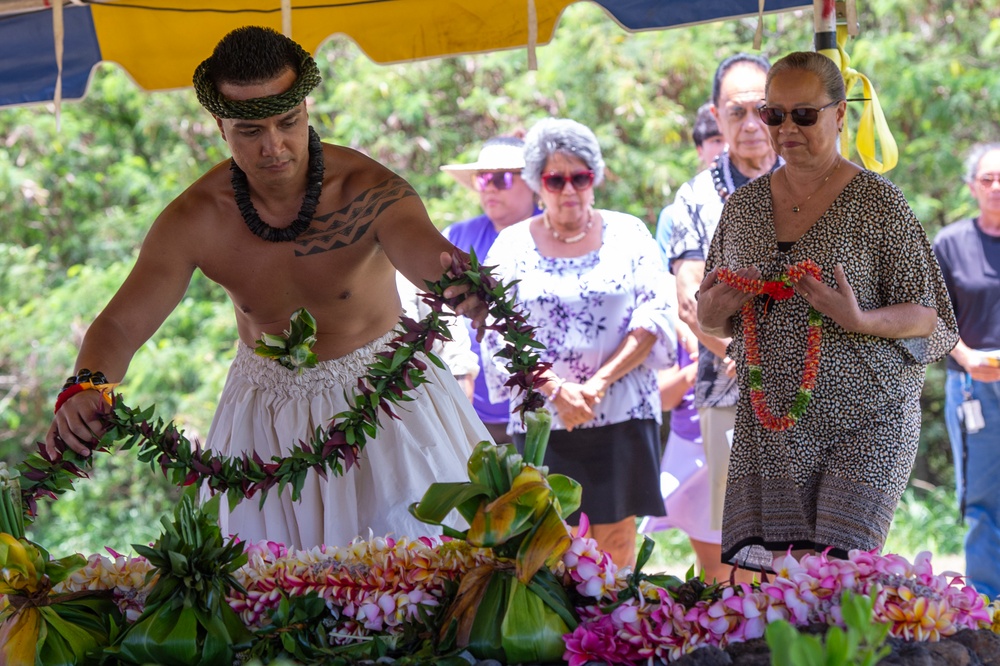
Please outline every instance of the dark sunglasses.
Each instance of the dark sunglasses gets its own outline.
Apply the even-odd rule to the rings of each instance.
[[[591,170],[576,172],[568,176],[557,173],[548,173],[541,176],[544,187],[550,192],[557,193],[562,192],[567,182],[571,183],[574,190],[579,191],[584,190],[592,186],[595,178],[595,173]]]
[[[481,172],[476,174],[475,179],[476,189],[480,191],[485,190],[491,183],[497,190],[508,190],[513,186],[514,172],[508,171],[500,171],[498,172]]]
[[[816,124],[820,112],[838,104],[842,100],[836,100],[820,108],[813,108],[807,107],[795,108],[790,111],[785,111],[771,107],[765,106],[761,106],[757,108],[758,113],[762,121],[768,126],[777,127],[782,125],[786,117],[790,117],[793,123],[799,126],[812,126]]]

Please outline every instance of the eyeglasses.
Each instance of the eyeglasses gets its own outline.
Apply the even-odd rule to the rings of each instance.
[[[513,185],[513,181],[515,173],[511,171],[500,171],[496,172],[480,172],[475,175],[476,190],[484,191],[491,183],[497,190],[509,190]]]
[[[820,108],[803,107],[795,108],[790,111],[785,111],[771,107],[765,106],[761,106],[757,108],[758,113],[762,121],[768,126],[777,127],[782,125],[786,117],[790,117],[793,123],[799,126],[812,126],[816,124],[820,112],[838,104],[842,100],[836,100]]]
[[[591,170],[586,170],[573,173],[568,176],[558,173],[548,173],[541,176],[544,187],[550,192],[557,193],[562,192],[567,182],[571,183],[574,190],[579,191],[584,190],[592,186],[595,178],[595,173]]]
[[[992,173],[990,174],[983,174],[977,177],[976,179],[983,188],[990,188],[996,183],[1000,183],[1000,173]]]

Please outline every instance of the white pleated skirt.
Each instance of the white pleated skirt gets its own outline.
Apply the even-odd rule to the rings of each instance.
[[[343,476],[327,475],[326,480],[310,470],[298,502],[291,501],[291,489],[272,488],[261,510],[258,496],[243,500],[231,509],[224,497],[219,511],[222,533],[235,535],[245,541],[269,540],[305,549],[319,545],[344,546],[358,536],[415,536],[440,534],[440,528],[419,522],[409,514],[408,505],[421,499],[431,482],[468,481],[466,462],[475,444],[491,438],[453,376],[425,359],[427,382],[409,393],[416,399],[392,407],[399,420],[381,414],[377,437],[368,441],[357,464]],[[205,444],[212,451],[232,457],[255,453],[268,463],[272,456],[284,456],[301,441],[307,441],[317,427],[327,427],[334,416],[350,408],[347,399],[376,353],[383,350],[396,333],[391,332],[348,355],[300,373],[286,369],[273,360],[256,355],[250,347],[240,343]],[[465,528],[454,511],[447,524]]]

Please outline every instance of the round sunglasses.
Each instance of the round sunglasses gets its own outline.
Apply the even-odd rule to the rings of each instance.
[[[555,172],[543,174],[541,178],[543,185],[548,192],[557,193],[562,192],[567,182],[571,184],[574,190],[579,191],[584,190],[592,186],[596,176],[592,170],[585,170],[572,173],[568,176]]]
[[[497,190],[509,190],[513,185],[515,172],[511,171],[488,171],[477,173],[474,178],[477,191],[484,191],[491,183]]]
[[[769,126],[776,127],[781,126],[784,122],[786,117],[790,117],[793,123],[799,126],[807,127],[815,125],[818,120],[820,112],[838,104],[842,100],[837,100],[819,108],[803,107],[795,108],[790,111],[785,111],[764,105],[757,108],[759,116],[764,123]]]

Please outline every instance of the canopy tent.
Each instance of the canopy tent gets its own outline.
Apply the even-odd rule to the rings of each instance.
[[[330,35],[346,34],[375,62],[386,64],[427,58],[527,47],[530,62],[536,45],[550,41],[561,14],[573,0],[60,0],[0,0],[0,107],[49,101],[84,97],[93,67],[104,60],[118,63],[146,91],[187,87],[194,70],[223,35],[242,25],[267,25],[288,34],[313,54]],[[628,31],[653,30],[813,6],[817,46],[840,65],[849,91],[857,81],[863,84],[866,101],[857,136],[857,149],[867,167],[884,173],[896,164],[897,150],[869,80],[851,68],[841,40],[856,23],[853,0],[845,0],[847,19],[842,24],[835,14],[835,0],[591,0]],[[876,137],[882,148],[884,163],[875,158]],[[848,154],[848,132],[842,135],[842,151]]]
[[[61,98],[76,99],[84,97],[91,71],[101,61],[117,62],[146,91],[189,86],[194,69],[223,35],[240,25],[266,25],[284,31],[314,54],[322,42],[334,34],[348,35],[374,62],[393,63],[440,56],[493,51],[547,43],[552,37],[562,11],[576,0],[248,0],[75,0],[63,8],[64,39],[56,41],[51,0],[0,0],[0,106],[50,101],[56,98],[57,48],[63,47]],[[735,0],[593,0],[627,31],[663,28],[758,14],[763,9],[770,13],[812,6],[814,0],[765,0]]]

